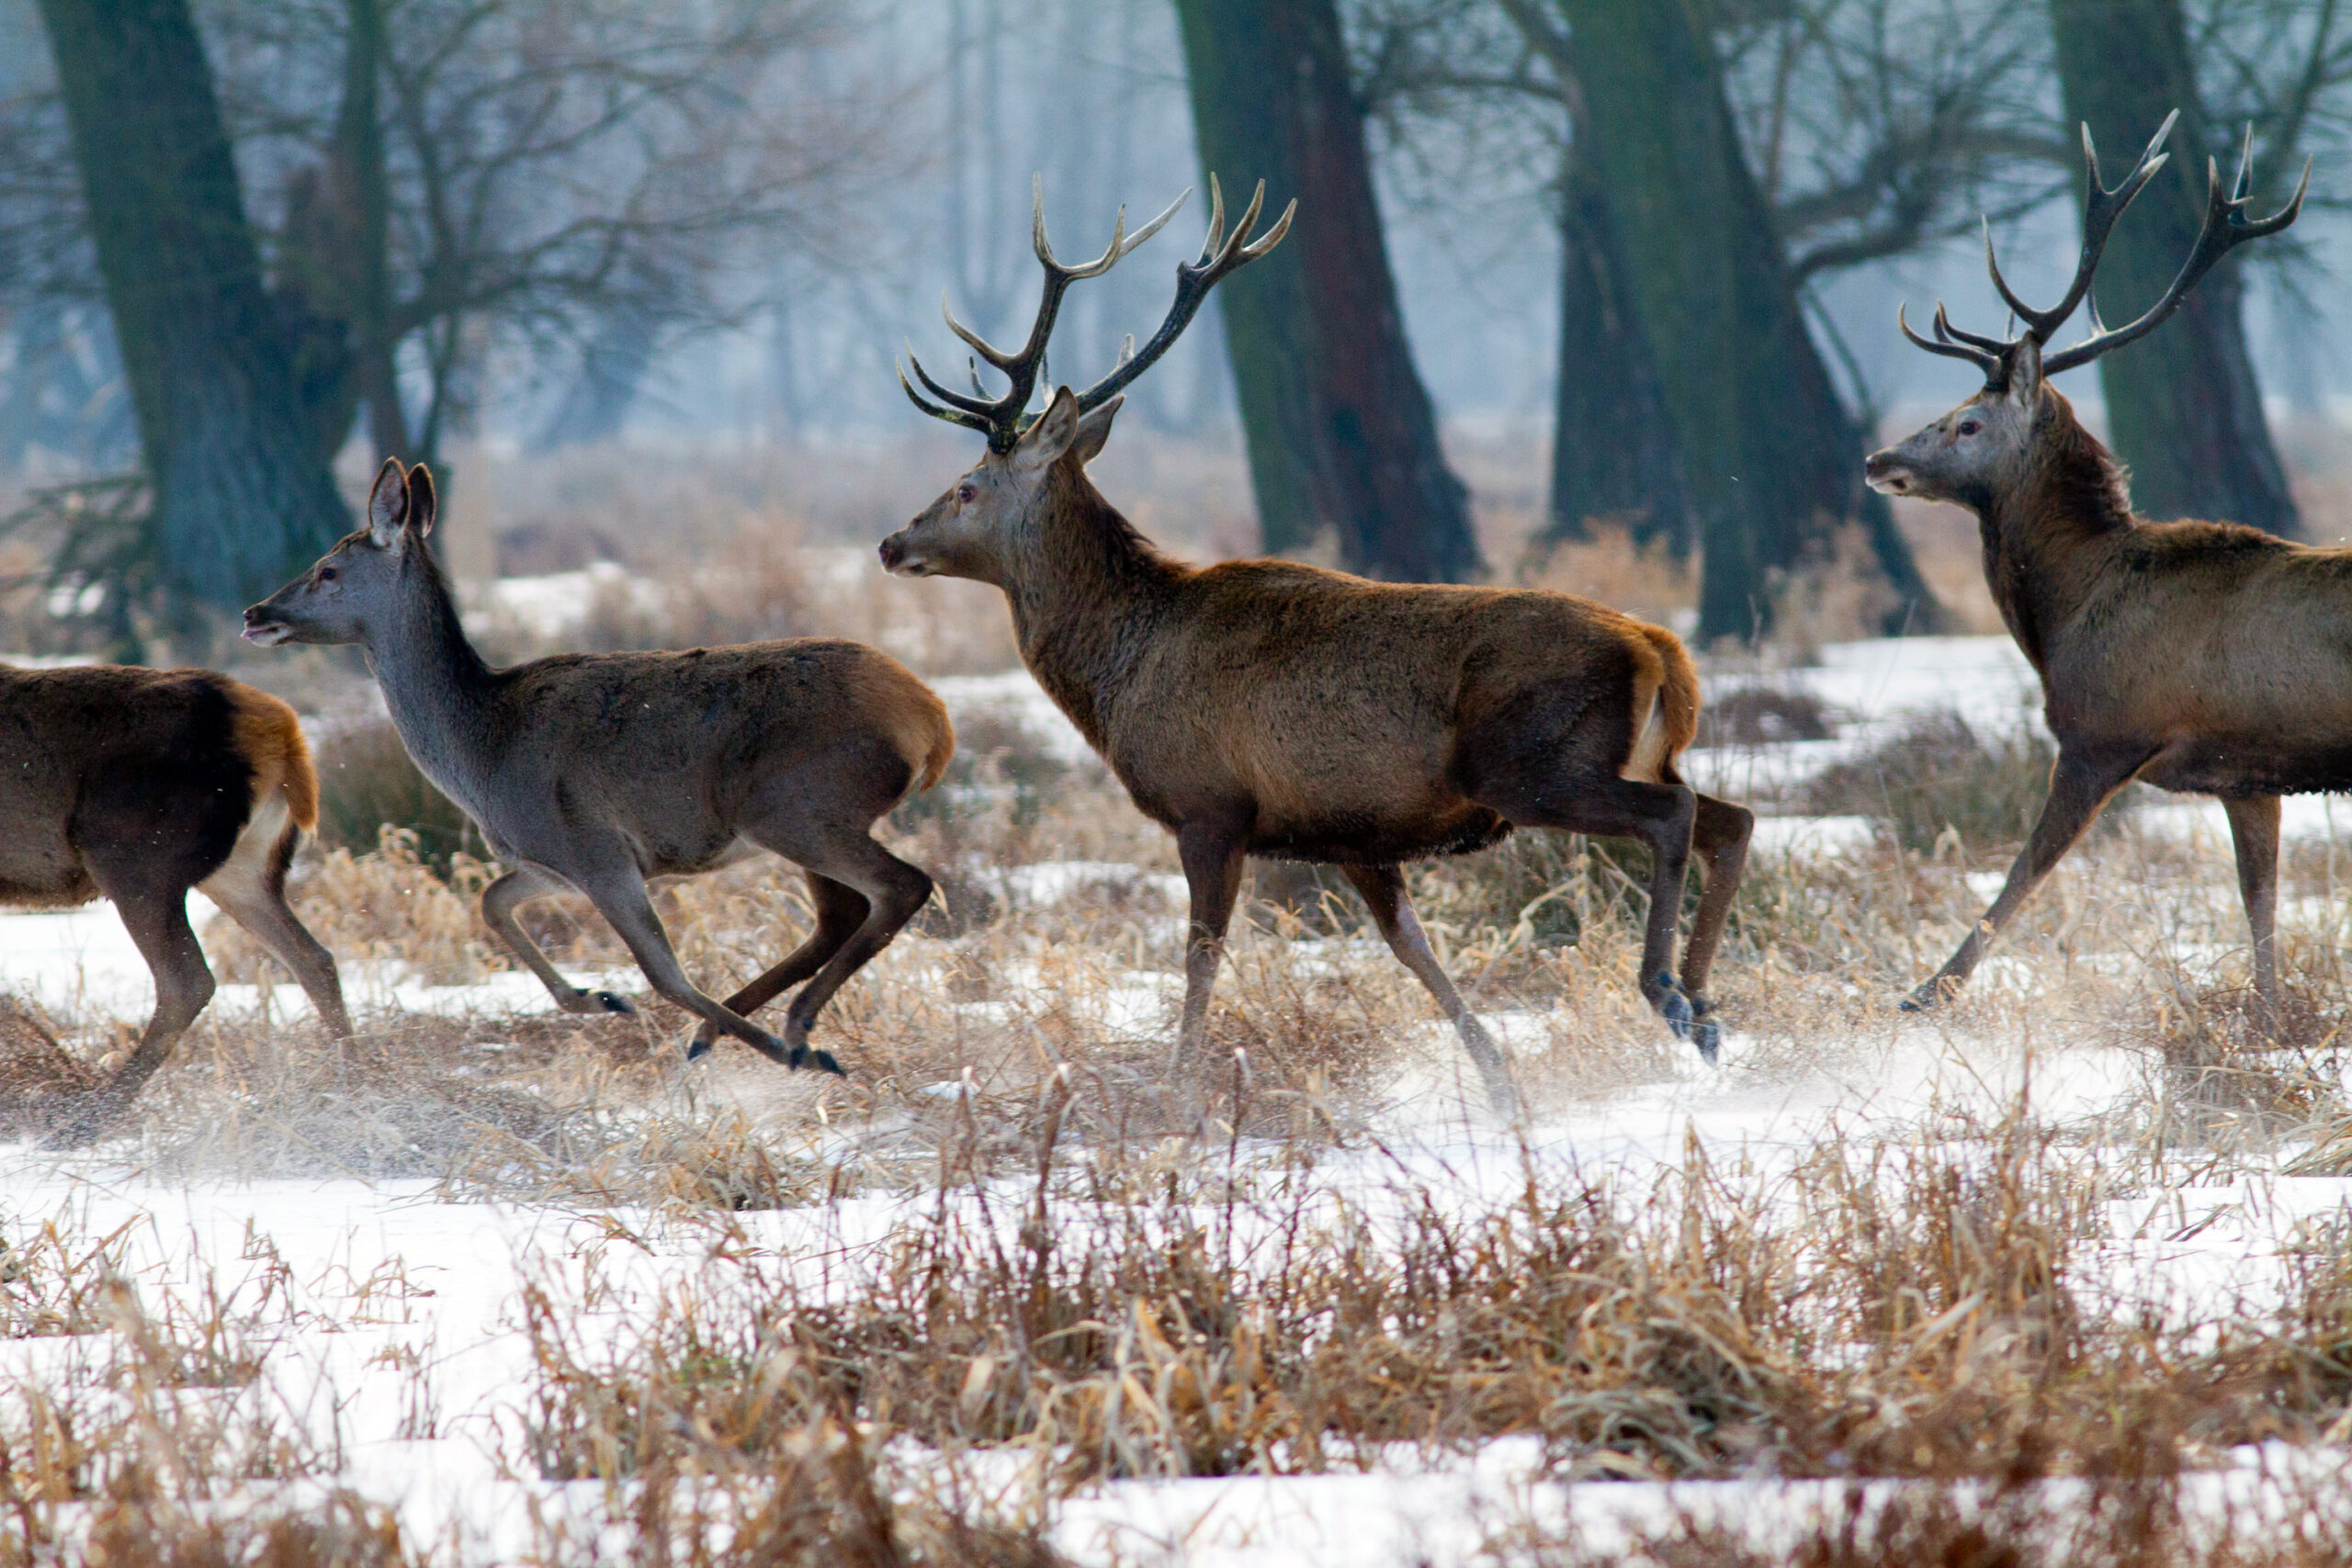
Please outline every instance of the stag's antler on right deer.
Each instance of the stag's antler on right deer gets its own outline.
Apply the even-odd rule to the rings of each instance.
[[[1336,863],[1364,897],[1385,940],[1450,1018],[1498,1110],[1516,1102],[1504,1056],[1443,973],[1407,898],[1402,862],[1486,847],[1521,825],[1641,839],[1654,855],[1640,986],[1654,1009],[1713,1060],[1718,1033],[1702,990],[1739,876],[1753,821],[1747,810],[1692,792],[1675,769],[1695,729],[1699,692],[1691,661],[1675,636],[1584,600],[1545,592],[1378,583],[1283,559],[1232,561],[1199,570],[1162,556],[1092,487],[1086,466],[1104,446],[1125,388],[1174,342],[1217,281],[1270,253],[1289,230],[1296,204],[1254,243],[1263,184],[1229,235],[1214,177],[1208,237],[1194,261],[1179,265],[1175,302],[1146,346],[1081,393],[1061,387],[1031,413],[1047,339],[1069,282],[1106,270],[1174,212],[1129,240],[1119,223],[1102,257],[1080,268],[1060,265],[1046,243],[1040,195],[1034,243],[1046,277],[1038,314],[1021,352],[1001,352],[948,318],[951,328],[1009,383],[1001,397],[954,392],[914,366],[924,412],[987,434],[988,453],[944,494],[880,548],[894,573],[975,578],[1005,592],[1026,666],[1115,772],[1141,809],[1174,833],[1192,897],[1186,992],[1174,1068],[1180,1082],[1197,1087],[1209,1065],[1210,996],[1248,855]],[[1694,848],[1706,866],[1706,885],[1678,980],[1672,965],[1686,865]]]
[[[1884,493],[1958,502],[1980,517],[1988,583],[2008,627],[2041,677],[2058,752],[2047,801],[2001,892],[1942,969],[1904,1004],[1913,1010],[1933,1007],[1959,990],[2000,930],[2114,795],[2131,781],[2222,798],[2233,830],[2242,892],[2252,928],[2257,1011],[2265,1029],[2278,1016],[2275,924],[2280,795],[2352,789],[2352,551],[2305,547],[2230,522],[2151,522],[2132,513],[2124,471],[2047,379],[2144,336],[2175,311],[2196,284],[2236,245],[2280,231],[2297,219],[2310,181],[2309,164],[2291,199],[2267,219],[2249,217],[2250,140],[2228,187],[2210,159],[2207,210],[2198,240],[2168,290],[2138,318],[2051,352],[2048,340],[2086,299],[2112,226],[2163,164],[2175,114],[2114,188],[2105,187],[2086,127],[2083,138],[2088,180],[2081,257],[2074,281],[2057,306],[2040,311],[2021,301],[2001,276],[1987,231],[1987,262],[1996,289],[2024,327],[2012,340],[1984,337],[1954,329],[1939,303],[1929,339],[1897,322],[1918,346],[1977,365],[1985,384],[1969,401],[1867,462],[1868,481]]]

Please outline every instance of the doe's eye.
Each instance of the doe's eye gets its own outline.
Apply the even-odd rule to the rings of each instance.
[[[1981,425],[1978,421],[1973,419],[1962,421],[1958,426],[1958,433],[1962,435],[1971,435],[1979,432]]]
[[[977,489],[973,484],[966,483],[958,486],[956,495],[959,503],[967,504],[977,499]]]
[[[329,583],[336,581],[339,575],[337,570],[330,566],[320,568],[318,574],[318,580],[322,583]]]

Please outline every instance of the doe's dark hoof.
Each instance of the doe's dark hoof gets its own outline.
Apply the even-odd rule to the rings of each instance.
[[[1713,1019],[1702,1019],[1694,1024],[1691,1039],[1704,1063],[1710,1066],[1718,1066],[1720,1038],[1720,1025]]]
[[[606,1011],[622,1016],[636,1016],[638,1010],[634,1003],[627,998],[617,993],[606,990],[591,993],[590,999]]]
[[[690,1062],[699,1060],[708,1055],[713,1048],[714,1041],[696,1036],[690,1039],[685,1053],[685,1059]]]

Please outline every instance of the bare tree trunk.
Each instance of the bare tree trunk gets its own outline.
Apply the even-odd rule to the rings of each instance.
[[[1463,485],[1445,465],[1432,405],[1410,359],[1372,180],[1362,108],[1352,94],[1334,0],[1177,0],[1203,167],[1218,173],[1236,209],[1262,177],[1273,209],[1295,194],[1301,203],[1295,231],[1276,253],[1224,285],[1222,305],[1265,543],[1272,550],[1301,547],[1327,526],[1337,530],[1341,562],[1353,570],[1397,581],[1464,581],[1482,570]]]
[[[2245,523],[2290,538],[2301,534],[2301,520],[2266,422],[2245,332],[2240,264],[2226,259],[2188,297],[2163,329],[2098,362],[2112,445],[2131,468],[2135,504],[2154,518],[2205,517]],[[2220,156],[2226,179],[2235,159],[2225,128],[2211,127],[2201,110],[2180,0],[2052,0],[2051,13],[2066,115],[2088,125],[2105,157],[2129,160],[2172,109],[2181,110],[2169,162],[2108,243],[2096,288],[2102,321],[2132,321],[2163,294],[2196,242],[2205,206],[2208,153]]]
[[[1859,522],[1894,595],[1886,630],[1933,618],[1933,604],[1884,503],[1860,484],[1864,443],[1805,327],[1797,292],[1767,205],[1744,155],[1704,17],[1692,0],[1565,0],[1590,138],[1667,405],[1674,414],[1704,550],[1699,636],[1746,637],[1768,629],[1779,575],[1824,557],[1838,530]]]
[[[40,0],[83,178],[90,224],[154,491],[153,527],[163,581],[184,594],[225,610],[242,606],[311,560],[349,527],[349,517],[310,434],[288,344],[265,288],[208,62],[186,0]]]
[[[1568,154],[1562,191],[1562,287],[1555,439],[1546,539],[1589,537],[1593,522],[1619,524],[1639,542],[1666,539],[1677,557],[1687,556],[1698,540],[1698,513],[1684,474],[1680,444],[1658,383],[1653,355],[1636,307],[1608,198],[1585,135],[1579,132]]]

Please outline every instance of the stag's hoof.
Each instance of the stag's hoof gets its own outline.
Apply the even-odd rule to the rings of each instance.
[[[1934,1010],[1949,1000],[1958,988],[1956,984],[1951,983],[1939,976],[1920,986],[1898,1003],[1899,1010],[1907,1013],[1920,1013]]]
[[[86,1148],[98,1142],[114,1117],[111,1111],[94,1109],[75,1114],[53,1129],[41,1139],[39,1146],[46,1152],[66,1152]]]
[[[1711,1066],[1718,1066],[1720,1039],[1720,1025],[1713,1019],[1701,1019],[1693,1025],[1691,1039],[1704,1063]]]
[[[1656,1003],[1658,1011],[1678,1040],[1690,1040],[1695,1015],[1691,1000],[1682,991],[1678,982],[1670,975],[1660,975],[1656,983],[1660,994]]]

